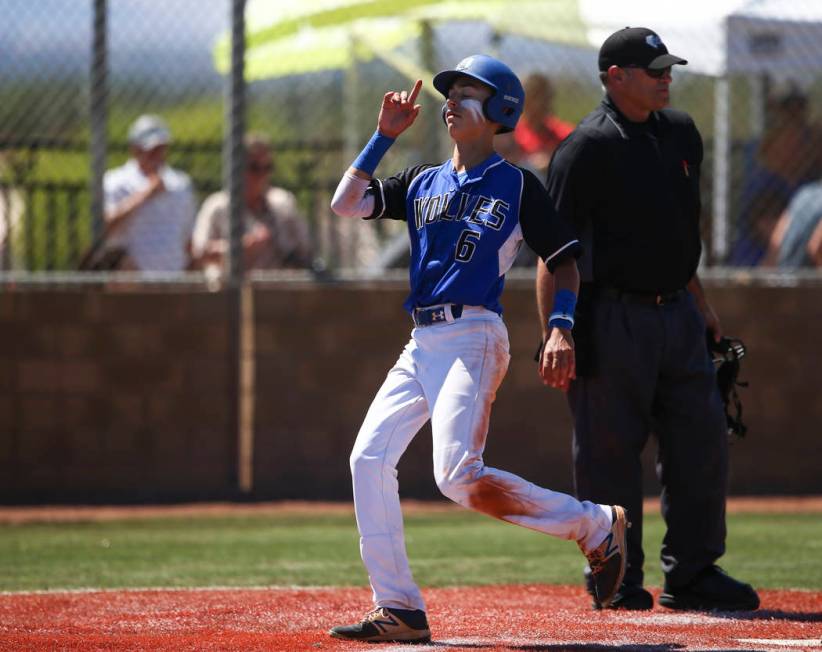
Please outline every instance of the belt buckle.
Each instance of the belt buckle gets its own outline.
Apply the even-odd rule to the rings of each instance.
[[[434,308],[416,308],[414,312],[414,322],[419,327],[429,326],[441,321],[446,321],[445,308],[442,306]]]
[[[436,323],[440,321],[446,321],[445,306],[441,306],[436,308],[425,311],[430,317],[430,324]]]
[[[460,315],[449,314],[449,311],[454,311],[452,304],[443,304],[443,305],[421,308],[414,308],[413,319],[416,326],[421,327],[429,326],[441,323],[449,322],[449,317],[451,317],[450,321],[452,321]],[[461,315],[461,310],[458,311]]]

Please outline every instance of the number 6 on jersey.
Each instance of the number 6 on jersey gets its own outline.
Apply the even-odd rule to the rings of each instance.
[[[462,262],[466,262],[470,261],[476,249],[477,243],[482,233],[470,229],[466,229],[461,233],[456,246],[455,260]]]

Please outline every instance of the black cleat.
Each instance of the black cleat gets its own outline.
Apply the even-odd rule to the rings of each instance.
[[[591,579],[593,584],[595,600],[603,608],[607,608],[615,597],[624,577],[626,568],[627,552],[626,529],[631,525],[627,522],[625,509],[620,506],[612,506],[612,523],[610,532],[602,543],[594,550],[585,554],[591,570]]]
[[[382,607],[377,607],[366,615],[362,621],[351,625],[339,626],[330,629],[328,633],[333,637],[348,640],[371,642],[390,642],[427,643],[431,641],[431,636],[425,612],[421,610],[410,610]]]
[[[712,565],[701,572],[688,584],[682,587],[674,588],[667,585],[659,598],[659,603],[668,608],[678,610],[717,611],[741,611],[756,610],[760,604],[759,596],[751,585],[735,580],[716,565]]]

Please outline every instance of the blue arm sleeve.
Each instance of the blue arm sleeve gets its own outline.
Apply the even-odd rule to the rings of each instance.
[[[382,158],[395,140],[382,134],[377,130],[373,135],[357,158],[352,164],[353,167],[366,173],[372,175]]]

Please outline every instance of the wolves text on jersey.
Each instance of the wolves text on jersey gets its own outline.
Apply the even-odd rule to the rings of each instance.
[[[446,193],[432,196],[418,197],[414,199],[414,217],[417,230],[421,230],[423,226],[440,221],[464,221],[476,224],[485,225],[495,230],[500,230],[510,210],[510,204],[502,200],[463,192],[457,193]]]

